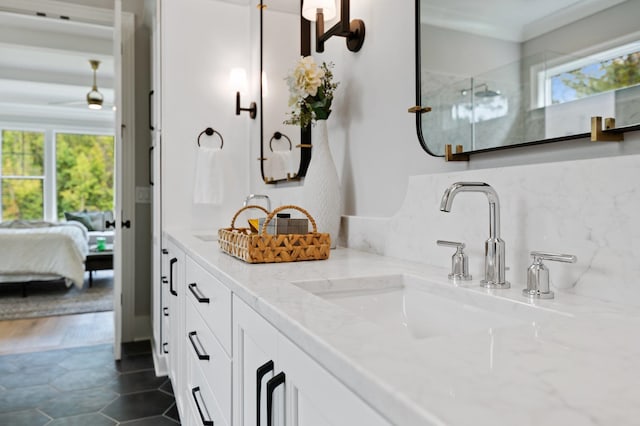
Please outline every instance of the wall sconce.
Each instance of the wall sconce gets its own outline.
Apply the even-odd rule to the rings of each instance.
[[[257,114],[257,106],[255,102],[251,102],[249,108],[241,108],[240,104],[241,92],[246,93],[248,84],[247,83],[247,78],[246,71],[242,68],[235,68],[231,70],[230,76],[230,80],[232,88],[236,91],[236,115],[240,115],[241,111],[245,111],[249,112],[250,118],[255,119]]]
[[[349,51],[356,52],[360,50],[364,41],[365,35],[365,25],[363,21],[359,19],[350,20],[350,0],[341,0],[340,13],[340,21],[338,22],[325,33],[324,28],[324,21],[333,19],[336,15],[335,0],[304,0],[302,8],[302,14],[305,19],[316,22],[316,52],[320,53],[324,52],[324,44],[330,37],[334,36],[346,37],[346,43]]]

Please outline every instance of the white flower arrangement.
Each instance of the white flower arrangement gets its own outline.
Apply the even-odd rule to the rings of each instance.
[[[331,105],[338,83],[333,82],[333,75],[331,71],[333,64],[323,62],[321,66],[317,65],[313,57],[308,56],[299,58],[294,69],[285,79],[289,87],[290,93],[289,106],[293,109],[289,114],[290,118],[283,123],[287,124],[298,125],[305,127],[318,120],[326,120],[331,112]]]

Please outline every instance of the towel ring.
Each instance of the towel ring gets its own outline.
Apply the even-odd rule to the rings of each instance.
[[[269,142],[269,146],[272,153],[273,152],[272,143],[274,139],[279,140],[283,137],[287,139],[288,143],[289,143],[290,151],[292,150],[292,143],[289,137],[284,134],[280,132],[276,131],[271,138]]]
[[[220,149],[224,148],[223,147],[224,142],[223,137],[220,132],[217,131],[210,127],[208,127],[198,135],[197,142],[198,147],[200,147],[201,146],[200,141],[201,136],[205,134],[208,136],[213,136],[211,135],[217,134],[219,137],[221,141]]]

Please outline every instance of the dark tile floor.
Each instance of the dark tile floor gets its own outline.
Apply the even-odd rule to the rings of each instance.
[[[148,426],[179,425],[179,420],[170,381],[165,377],[155,377],[150,344],[146,341],[122,344],[122,360],[114,363],[111,345],[101,345],[41,352],[0,356],[0,425],[5,426]]]

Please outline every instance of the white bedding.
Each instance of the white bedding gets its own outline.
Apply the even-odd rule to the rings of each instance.
[[[40,222],[35,228],[11,228],[0,226],[0,282],[24,281],[36,279],[46,280],[55,277],[62,277],[82,288],[84,282],[84,263],[88,250],[88,240],[86,227],[76,222],[71,222],[56,224],[49,224]]]

